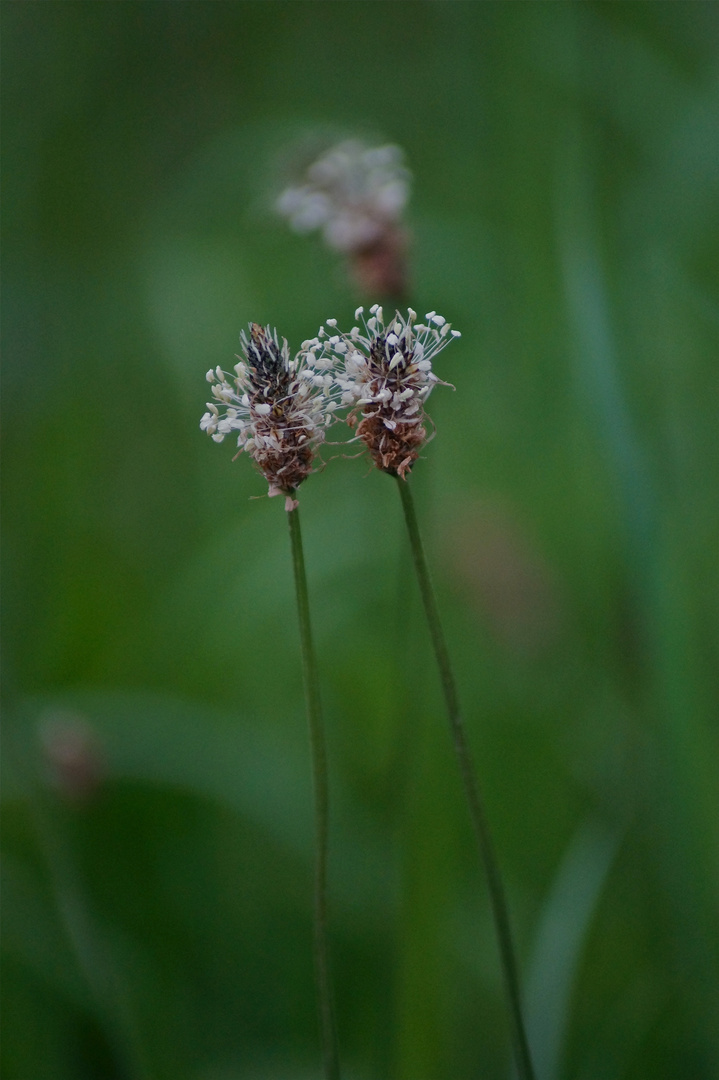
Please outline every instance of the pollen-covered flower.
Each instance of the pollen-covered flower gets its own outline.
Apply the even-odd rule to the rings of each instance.
[[[332,360],[305,350],[292,359],[286,339],[279,344],[276,330],[253,323],[249,326],[249,338],[243,330],[240,337],[245,359],[238,359],[233,377],[219,368],[208,370],[206,377],[212,388],[214,400],[208,404],[199,426],[217,442],[222,442],[227,434],[236,433],[239,452],[247,451],[268,481],[270,496],[284,493],[288,498],[288,509],[295,505],[290,498],[299,485],[311,473],[318,445],[324,440],[326,428],[332,423],[337,405],[337,389],[331,372]]]
[[[321,230],[325,244],[349,258],[355,276],[363,291],[400,297],[406,289],[406,259],[407,237],[401,222],[410,191],[411,174],[405,165],[403,151],[396,145],[372,147],[358,140],[346,140],[332,147],[310,165],[301,183],[285,189],[276,203],[277,211],[287,219],[294,230],[303,233]]]
[[[334,377],[341,392],[341,405],[350,407],[347,421],[367,447],[377,467],[386,472],[405,479],[427,439],[425,404],[434,386],[441,382],[432,370],[432,359],[452,338],[461,336],[443,317],[434,312],[426,314],[426,324],[418,323],[416,312],[409,308],[406,318],[397,311],[385,326],[382,308],[374,304],[367,319],[362,318],[363,328],[356,326],[347,334],[338,332],[334,318],[321,328],[317,339],[303,344],[308,356],[332,358],[341,371]],[[355,318],[363,316],[364,308],[357,308]]]

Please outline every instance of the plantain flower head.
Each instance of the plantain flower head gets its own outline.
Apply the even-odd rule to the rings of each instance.
[[[365,320],[363,307],[358,308],[354,316],[362,321],[362,325],[355,325],[348,334],[337,331],[336,320],[331,319],[321,328],[317,338],[302,345],[309,356],[331,360],[336,372],[335,381],[341,395],[340,405],[350,408],[347,421],[367,447],[376,466],[383,471],[405,480],[427,439],[425,404],[434,387],[442,383],[432,370],[432,359],[454,338],[461,336],[443,317],[432,311],[426,315],[426,323],[417,323],[417,313],[410,308],[406,317],[396,312],[385,325],[382,308],[375,304]]]
[[[297,505],[292,496],[304,479],[311,473],[319,444],[324,441],[326,428],[334,421],[338,394],[331,368],[332,360],[305,350],[292,359],[285,338],[280,346],[276,330],[253,323],[240,335],[244,359],[239,357],[232,376],[219,368],[208,370],[206,377],[212,388],[213,401],[208,402],[199,426],[217,442],[222,442],[227,435],[236,435],[239,451],[248,453],[268,482],[270,496],[285,494],[287,510]]]
[[[303,183],[286,188],[277,202],[277,210],[297,232],[303,233],[321,229],[326,243],[335,250],[346,253],[375,242],[387,226],[400,220],[409,196],[410,174],[404,163],[402,150],[394,145],[371,147],[358,140],[347,140],[332,147],[308,167]]]
[[[406,292],[407,282],[406,260],[408,237],[402,221],[410,193],[411,174],[405,164],[403,151],[396,145],[370,146],[357,139],[349,139],[332,146],[311,164],[300,182],[285,189],[276,203],[277,212],[286,219],[296,232],[305,233],[320,230],[326,246],[346,256],[356,281],[363,293],[388,295],[399,298]]]

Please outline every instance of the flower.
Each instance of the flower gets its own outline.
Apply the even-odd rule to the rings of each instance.
[[[378,469],[405,479],[427,439],[425,403],[435,385],[441,382],[432,370],[432,359],[453,338],[461,336],[443,317],[432,311],[426,315],[426,325],[417,323],[417,313],[410,308],[406,318],[397,311],[386,327],[381,306],[374,304],[370,310],[370,317],[363,321],[364,331],[356,324],[348,334],[336,331],[337,320],[331,318],[320,330],[317,339],[302,344],[308,356],[327,358],[342,369],[334,378],[341,393],[340,405],[351,407],[346,421],[357,428],[357,436],[365,443]],[[356,320],[364,315],[361,306],[355,313]]]
[[[387,225],[400,219],[409,196],[410,173],[404,165],[402,149],[393,145],[370,147],[358,140],[346,140],[332,147],[308,167],[304,185],[287,187],[277,202],[277,210],[297,232],[306,233],[321,228],[327,245],[340,252],[349,253],[376,241]]]
[[[411,174],[404,164],[404,152],[396,145],[371,147],[358,140],[346,140],[325,151],[307,170],[303,182],[285,189],[276,203],[277,210],[296,232],[306,233],[321,229],[325,244],[349,258],[355,276],[362,290],[400,297],[406,289],[406,259],[407,237],[401,221],[410,191]]]
[[[301,482],[311,473],[318,445],[325,439],[325,429],[333,422],[336,405],[337,389],[330,369],[331,361],[306,350],[291,359],[288,343],[284,338],[280,348],[276,330],[251,322],[248,335],[242,330],[241,341],[245,359],[238,358],[232,377],[219,368],[208,370],[206,377],[216,401],[209,402],[199,426],[217,442],[222,442],[226,435],[236,431],[239,452],[247,452],[268,481],[270,496],[286,494],[288,511],[297,505],[291,497]]]

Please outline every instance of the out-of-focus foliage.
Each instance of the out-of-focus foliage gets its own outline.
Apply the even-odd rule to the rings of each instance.
[[[377,138],[402,144],[415,177],[412,307],[440,310],[464,335],[437,363],[456,391],[437,389],[430,403],[438,434],[412,476],[512,910],[539,1080],[702,1080],[719,1074],[719,932],[717,454],[719,8],[713,3],[60,3],[2,4],[4,439],[4,1078],[15,1080],[235,1080],[318,1075],[311,953],[312,828],[309,765],[284,509],[246,462],[199,434],[209,366],[231,367],[240,328],[250,320],[277,325],[296,347],[330,315],[347,326],[357,301],[335,255],[289,232],[271,211],[292,149],[309,136]],[[332,943],[345,1075],[413,1080],[508,1076],[508,1034],[490,919],[390,480],[336,454],[300,494],[329,740],[332,790]]]

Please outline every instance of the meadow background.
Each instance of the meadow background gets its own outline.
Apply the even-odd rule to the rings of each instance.
[[[464,335],[435,364],[457,392],[438,388],[429,405],[438,432],[412,479],[511,907],[539,1080],[706,1080],[719,1074],[719,748],[717,352],[719,341],[719,6],[713,3],[335,2],[6,2],[2,3],[4,444],[3,1077],[9,1080],[286,1080],[320,1074],[311,958],[312,846],[310,769],[285,511],[246,461],[199,433],[209,366],[231,367],[246,322],[275,323],[296,347],[330,315],[347,327],[358,302],[339,259],[315,240],[294,236],[271,212],[293,147],[312,134],[400,143],[414,172],[411,306],[441,311]],[[328,732],[332,794],[331,931],[345,1077],[420,1080],[509,1077],[509,1045],[496,946],[392,482],[359,460],[336,459],[301,489],[306,554]]]

